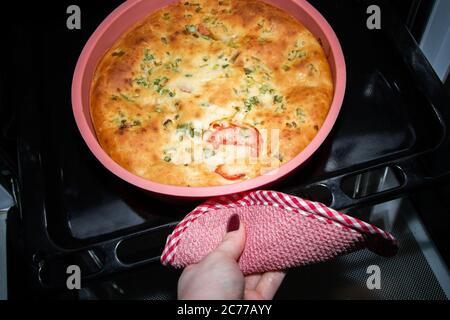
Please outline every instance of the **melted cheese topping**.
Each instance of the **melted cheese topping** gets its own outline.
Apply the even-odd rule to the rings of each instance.
[[[320,43],[303,25],[281,10],[258,0],[192,0],[168,6],[138,22],[119,38],[97,65],[91,89],[91,116],[101,146],[119,164],[134,174],[159,183],[187,186],[208,186],[228,184],[252,178],[270,171],[295,157],[311,142],[326,117],[333,97],[333,85],[328,63]]]

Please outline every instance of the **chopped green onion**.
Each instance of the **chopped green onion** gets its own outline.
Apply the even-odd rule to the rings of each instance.
[[[172,124],[174,122],[170,119],[166,119],[168,120],[164,121],[163,126],[166,128]]]
[[[150,50],[147,48],[145,48],[144,51],[144,61],[147,62],[153,61],[155,58],[153,54],[151,54]]]
[[[195,134],[195,130],[192,124],[193,123],[185,123],[183,124],[179,124],[177,127],[177,131],[184,134],[191,136],[193,138]]]
[[[125,100],[130,102],[134,102],[134,99],[128,95],[123,93],[120,93],[120,96]]]
[[[246,75],[249,75],[255,71],[253,69],[245,68],[244,67],[244,71]]]
[[[278,103],[282,103],[283,101],[283,97],[278,95],[275,95],[273,99],[273,101],[275,104]]]
[[[263,84],[263,86],[262,84],[259,90],[261,94],[265,94],[268,93],[272,94],[276,91],[267,84]]]
[[[292,61],[299,58],[303,58],[307,55],[305,51],[299,50],[292,50],[288,55],[288,60],[291,61]]]
[[[142,77],[139,77],[134,80],[137,84],[143,87],[148,88],[149,86],[149,84],[146,78]]]
[[[197,31],[197,27],[194,25],[186,25],[185,28],[186,31],[190,33],[196,33]]]
[[[252,97],[248,99],[244,102],[245,110],[247,112],[251,111],[251,110],[255,105],[259,104],[259,99],[255,96]]]

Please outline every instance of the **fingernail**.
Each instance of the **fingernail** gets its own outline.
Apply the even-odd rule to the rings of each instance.
[[[238,230],[240,225],[240,220],[238,214],[234,214],[229,218],[227,228],[227,232],[230,232]]]

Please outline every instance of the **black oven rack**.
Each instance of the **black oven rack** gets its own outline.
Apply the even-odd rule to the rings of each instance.
[[[317,1],[310,1],[320,10],[335,29],[342,43],[349,73],[348,89],[341,114],[331,135],[315,155],[299,171],[283,181],[269,188],[322,201],[337,209],[357,208],[369,204],[381,203],[440,180],[450,174],[450,136],[446,128],[450,121],[449,100],[440,81],[408,31],[396,18],[385,1],[378,1],[383,13],[383,30],[373,31],[354,29],[354,34],[345,36],[353,26],[332,12],[349,10],[355,14],[353,23],[362,28],[365,24],[365,3],[360,1]],[[74,58],[64,70],[45,70],[49,63],[58,63],[49,51],[37,52],[32,41],[13,54],[22,68],[42,72],[42,82],[35,88],[20,91],[18,142],[19,172],[18,183],[22,235],[25,245],[24,252],[33,272],[36,288],[48,290],[65,287],[67,265],[77,264],[82,268],[83,281],[89,281],[158,261],[166,238],[176,224],[196,204],[190,203],[171,204],[154,199],[115,177],[99,165],[82,142],[70,113],[70,92],[55,96],[62,101],[48,100],[52,93],[48,83],[53,83],[52,75],[73,70]],[[140,220],[121,228],[98,230],[83,235],[82,230],[91,230],[99,214],[83,211],[86,203],[116,201],[101,193],[101,188],[110,188],[121,200],[138,213]],[[399,184],[396,188],[355,198],[345,186],[354,186],[360,177],[387,168],[398,178]],[[353,46],[370,45],[370,41],[385,45],[366,61],[369,65],[373,59],[384,60],[374,72],[354,71],[365,67],[364,60],[352,56]],[[382,127],[382,132],[373,141],[370,134],[361,141],[370,141],[360,161],[350,161],[353,149],[359,150],[358,134],[366,129],[371,133]],[[115,4],[97,10],[102,13],[91,22],[90,29],[76,39],[79,50],[89,34]],[[386,111],[384,117],[379,118],[373,108],[359,108],[355,104],[361,101]],[[359,95],[352,91],[361,81],[368,84]],[[52,36],[37,39],[51,48]],[[368,35],[368,43],[351,43],[364,40],[357,36]],[[23,56],[32,51],[36,56],[29,61]],[[74,181],[94,194],[87,194],[75,184],[71,185]],[[25,37],[25,29],[15,30],[19,37]],[[54,34],[65,35],[66,30],[57,30]],[[378,154],[372,150],[379,149],[384,153]],[[64,79],[63,83],[66,87],[70,80]],[[385,100],[392,109],[386,109]]]

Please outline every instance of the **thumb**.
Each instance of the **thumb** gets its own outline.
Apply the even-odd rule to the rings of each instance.
[[[245,243],[245,227],[236,213],[229,218],[227,228],[227,232],[224,237],[222,242],[215,251],[223,253],[235,260],[238,260],[241,254],[244,249]]]

